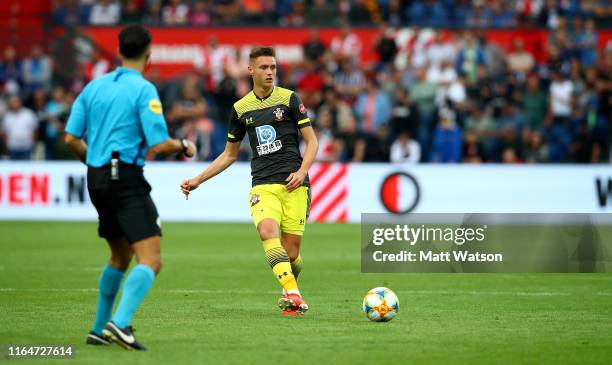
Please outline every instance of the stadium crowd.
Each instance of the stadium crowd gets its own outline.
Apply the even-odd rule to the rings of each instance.
[[[349,19],[353,24],[366,25],[378,24],[383,21],[395,27],[410,25],[442,27],[490,27],[506,28],[529,23],[552,28],[556,28],[559,17],[574,17],[579,16],[593,18],[599,26],[610,25],[612,6],[608,0],[410,0],[262,0],[53,0],[52,11],[54,22],[60,25],[108,25],[142,23],[150,26],[169,25],[173,26],[240,25],[274,24],[284,26],[338,26]]]
[[[540,62],[524,47],[523,40],[516,38],[511,52],[506,53],[497,45],[488,41],[481,31],[467,27],[444,31],[413,25],[409,39],[399,46],[395,26],[410,23],[414,8],[433,9],[437,6],[448,8],[448,1],[413,1],[407,4],[391,0],[376,2],[340,2],[330,13],[333,19],[350,4],[347,14],[353,21],[352,7],[376,3],[384,21],[374,44],[363,44],[347,23],[341,23],[339,35],[329,44],[322,41],[315,27],[303,44],[303,61],[279,67],[279,85],[298,91],[313,120],[320,144],[318,161],[389,162],[543,163],[550,162],[610,162],[612,133],[612,43],[598,49],[598,27],[593,14],[603,14],[610,9],[606,2],[581,1],[582,8],[575,9],[572,1],[515,1],[514,15],[528,7],[534,19],[545,19],[544,25],[551,28],[546,46],[546,62]],[[87,83],[114,68],[118,61],[94,48],[70,73],[57,71],[57,44],[46,51],[41,45],[34,45],[29,55],[18,55],[13,47],[6,48],[0,61],[0,118],[2,122],[2,154],[10,159],[62,159],[70,157],[60,139],[73,100]],[[170,81],[161,82],[154,68],[145,75],[158,87],[171,134],[175,137],[188,137],[197,141],[199,152],[195,160],[211,160],[223,151],[227,135],[226,122],[234,102],[251,89],[246,60],[229,53],[211,36],[206,47],[210,62]],[[197,1],[187,6],[187,1],[126,1],[121,8],[114,1],[54,1],[53,19],[64,24],[84,21],[99,24],[140,21],[146,24],[213,24],[230,18],[236,1]],[[299,1],[245,1],[240,4],[240,19],[249,22],[243,13],[251,5],[258,4],[259,16],[269,10],[277,14],[284,4],[291,10],[286,17],[292,18]],[[460,2],[474,11],[491,11],[501,2],[491,1]],[[357,56],[364,47],[374,47],[380,61],[364,65]],[[111,23],[99,23],[99,6],[117,6]],[[463,24],[487,27],[492,24],[469,23],[474,16],[466,16],[466,23],[456,23],[458,6],[441,26]],[[304,10],[304,24],[311,24],[308,17],[310,8],[330,3],[315,1]],[[190,23],[202,5],[206,11],[201,23]],[[157,23],[151,23],[146,17],[156,5],[158,9]],[[131,6],[143,17],[124,19]],[[240,158],[248,161],[250,150],[244,147]],[[300,25],[281,16],[277,21],[290,25]],[[398,2],[405,11],[387,11]],[[429,15],[419,19],[441,20],[443,16]],[[551,2],[559,8],[552,21]],[[79,14],[78,20],[73,20],[73,11]]]

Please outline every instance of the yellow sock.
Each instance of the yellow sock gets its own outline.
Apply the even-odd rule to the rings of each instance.
[[[263,241],[264,253],[273,272],[279,281],[283,289],[287,292],[298,290],[297,282],[293,273],[286,250],[282,246],[279,238],[274,238]]]
[[[302,269],[302,260],[301,255],[298,255],[294,260],[290,262],[292,270],[293,273],[296,279],[297,279]]]

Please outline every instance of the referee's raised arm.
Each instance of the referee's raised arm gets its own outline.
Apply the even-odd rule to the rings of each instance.
[[[185,139],[181,140],[170,138],[161,103],[155,87],[141,76],[151,55],[151,33],[141,26],[133,25],[125,28],[119,33],[119,51],[122,58],[122,65],[113,71],[89,83],[74,103],[66,128],[65,141],[74,154],[87,165],[87,185],[90,198],[98,213],[99,221],[98,234],[108,242],[111,252],[107,265],[103,268],[99,282],[99,297],[95,321],[86,339],[86,344],[103,345],[115,342],[127,349],[145,350],[144,346],[134,338],[131,325],[133,315],[144,299],[161,268],[161,224],[157,209],[150,195],[151,187],[145,179],[143,169],[147,153],[150,149],[159,154],[182,153],[189,157],[195,156],[195,144]],[[112,309],[125,272],[135,255],[138,263],[132,270],[125,281],[122,297],[111,319]]]

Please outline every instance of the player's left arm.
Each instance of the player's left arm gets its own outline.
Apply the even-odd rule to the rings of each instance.
[[[287,177],[286,190],[290,192],[296,189],[302,185],[315,158],[318,150],[318,143],[316,135],[313,129],[305,108],[297,94],[293,93],[290,100],[290,111],[298,129],[301,133],[305,143],[305,150],[301,166],[300,166],[299,170],[292,173]]]
[[[82,137],[86,129],[86,120],[85,89],[77,98],[73,104],[65,130],[66,134],[65,133],[64,141],[72,152],[81,162],[86,163],[87,145]]]

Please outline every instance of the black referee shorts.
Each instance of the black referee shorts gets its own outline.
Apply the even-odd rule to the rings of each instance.
[[[161,228],[157,210],[150,196],[151,187],[144,177],[142,167],[135,165],[121,163],[119,167],[119,180],[111,180],[109,165],[98,168],[88,167],[87,182],[90,198],[99,215],[99,225],[98,232],[100,237],[107,239],[126,237],[131,244],[153,236],[161,236]]]

